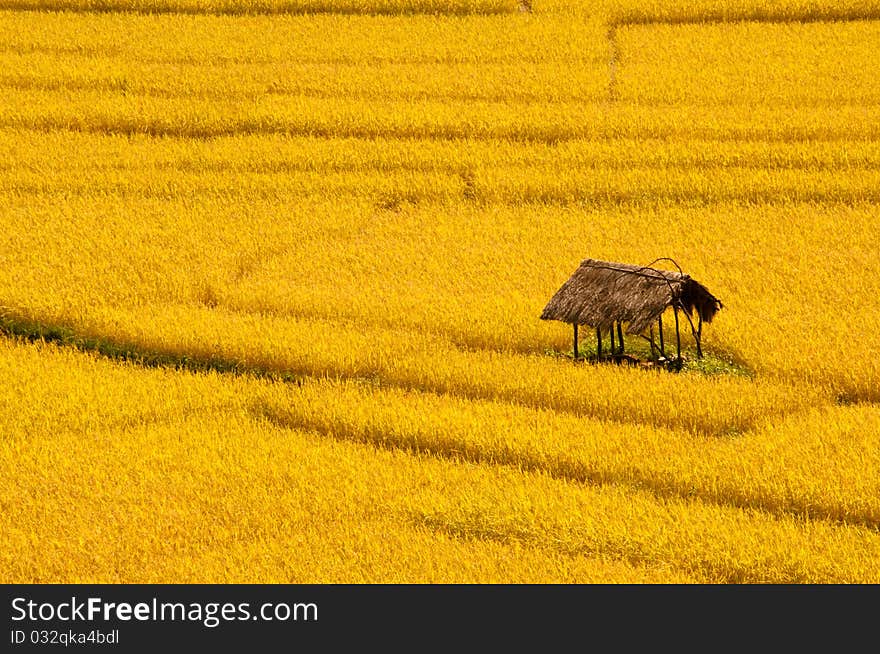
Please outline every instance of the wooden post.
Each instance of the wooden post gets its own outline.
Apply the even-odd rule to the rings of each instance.
[[[614,325],[613,321],[609,329],[610,337],[610,356],[614,356],[616,349],[615,340]]]
[[[573,325],[573,346],[574,360],[578,360],[579,356],[578,339],[578,324],[575,322]]]
[[[620,354],[624,354],[625,348],[621,322],[617,322],[617,330],[619,345],[619,350]]]
[[[659,346],[661,355],[665,358],[666,357],[664,339],[663,326],[662,317],[662,313],[658,318],[659,342]]]
[[[654,338],[654,329],[653,324],[651,324],[649,333],[650,337],[650,348],[651,356],[653,359],[656,350]]]
[[[602,338],[601,331],[599,327],[596,328],[597,346],[597,361],[601,359],[602,353]]]
[[[679,362],[681,359],[680,334],[679,322],[678,313],[678,308],[677,304],[673,304],[676,331],[677,359]]]
[[[696,333],[696,337],[697,353],[698,358],[702,358],[703,355],[701,347],[702,318],[702,317],[698,310],[698,328]]]

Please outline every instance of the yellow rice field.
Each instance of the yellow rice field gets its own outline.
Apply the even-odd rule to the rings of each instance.
[[[329,0],[318,2],[8,0],[0,5],[0,576],[2,582],[880,583],[880,111],[880,3],[789,0],[564,3],[493,0]],[[669,256],[724,301],[724,308],[704,333],[702,363],[688,334],[682,339],[688,364],[681,373],[573,362],[570,326],[538,319],[547,301],[585,257],[644,264]],[[596,352],[587,329],[581,348]]]

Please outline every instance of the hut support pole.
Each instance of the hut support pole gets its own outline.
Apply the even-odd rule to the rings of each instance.
[[[578,360],[579,356],[578,339],[578,324],[574,322],[573,327],[573,351],[574,359]]]
[[[658,317],[659,345],[660,353],[662,357],[666,357],[664,339],[662,315]]]
[[[651,356],[653,358],[656,350],[655,346],[654,335],[654,329],[653,324],[651,324],[649,333],[650,337],[649,339]]]
[[[678,305],[673,305],[675,321],[676,333],[676,344],[677,360],[681,361],[681,349],[680,330],[678,314]]]
[[[622,330],[622,326],[619,321],[617,324],[617,332],[619,344],[619,350],[620,354],[623,354],[625,349],[624,343],[624,339]]]
[[[703,355],[701,346],[702,320],[702,316],[698,313],[698,327],[696,333],[696,340],[697,354],[698,358],[702,358]]]
[[[615,338],[614,327],[613,321],[609,330],[610,336],[610,354],[613,356],[616,352]]]
[[[601,331],[599,327],[596,328],[597,348],[597,361],[601,359],[602,353],[602,338]]]

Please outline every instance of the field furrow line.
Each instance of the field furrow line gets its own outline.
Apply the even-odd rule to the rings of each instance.
[[[434,352],[414,355],[411,349],[417,338],[411,333],[374,332],[366,335],[348,328],[342,341],[331,351],[305,346],[316,329],[330,329],[338,334],[344,329],[332,323],[310,323],[301,327],[267,316],[226,314],[222,331],[202,336],[215,345],[181,347],[173,334],[111,335],[93,328],[53,325],[5,310],[0,328],[8,336],[48,341],[142,365],[241,374],[293,381],[309,378],[347,380],[371,386],[425,392],[475,400],[491,400],[588,417],[593,416],[613,422],[643,424],[720,437],[749,433],[769,420],[829,401],[820,394],[785,388],[757,380],[713,377],[704,379],[714,390],[711,397],[691,397],[694,376],[650,376],[656,383],[654,398],[625,383],[628,374],[637,379],[643,371],[630,371],[602,366],[589,370],[543,357],[462,351],[433,338]],[[287,334],[272,346],[274,352],[245,352],[232,342],[225,346],[216,342],[247,325],[249,330],[259,323],[258,329]],[[374,344],[379,333],[400,342],[371,352],[354,344],[359,340]],[[608,388],[600,378],[612,374],[619,393],[603,395],[598,391]],[[206,319],[215,320],[219,310],[191,307],[187,311],[203,314]],[[715,402],[733,403],[732,412],[719,413]],[[339,349],[344,341],[352,350]]]
[[[171,14],[221,16],[300,16],[327,14],[377,16],[407,16],[430,15],[462,16],[512,14],[516,12],[517,5],[510,0],[419,0],[415,2],[400,0],[214,0],[205,3],[195,0],[0,0],[0,10],[18,12],[45,11],[93,14],[131,14],[154,15]]]
[[[853,583],[857,580],[880,578],[876,565],[878,546],[875,535],[866,535],[860,539],[858,561],[834,555],[836,545],[845,537],[834,532],[834,526],[829,524],[827,532],[812,522],[806,532],[819,532],[820,538],[805,536],[798,554],[772,546],[771,541],[792,529],[791,522],[775,523],[770,516],[728,514],[721,519],[725,527],[738,526],[738,543],[714,530],[707,519],[705,526],[698,523],[701,510],[691,503],[686,510],[694,522],[687,526],[677,527],[666,506],[658,512],[652,507],[645,512],[660,515],[641,516],[648,528],[640,531],[630,523],[630,531],[613,535],[590,528],[590,520],[584,520],[585,526],[578,528],[576,519],[573,524],[532,526],[524,520],[500,519],[488,512],[449,511],[453,515],[412,511],[412,524],[462,539],[507,543],[520,543],[543,550],[552,549],[572,556],[605,555],[634,565],[664,562],[673,564],[676,569],[710,579],[714,583],[752,584],[761,583]],[[618,513],[614,518],[610,512],[597,520],[603,523],[621,518],[618,507],[604,509]],[[697,552],[685,545],[687,541],[701,543]],[[748,524],[754,518],[759,525]]]
[[[635,465],[612,469],[577,457],[577,446],[572,446],[574,454],[550,453],[539,444],[542,430],[535,429],[533,448],[504,443],[500,433],[493,444],[460,434],[451,435],[442,431],[440,425],[426,425],[425,429],[402,430],[388,423],[376,422],[360,423],[339,415],[331,417],[305,408],[258,402],[249,408],[256,419],[264,419],[284,429],[304,431],[339,440],[368,444],[381,449],[406,451],[416,457],[430,456],[462,463],[508,467],[521,472],[544,474],[552,478],[590,485],[624,487],[650,494],[661,499],[675,499],[733,508],[755,510],[777,518],[787,516],[809,521],[820,520],[835,524],[859,526],[876,531],[880,526],[880,506],[864,507],[862,512],[845,509],[840,505],[812,497],[755,496],[737,483],[727,483],[712,477],[682,479],[670,471]],[[614,423],[606,423],[608,438],[619,426]]]

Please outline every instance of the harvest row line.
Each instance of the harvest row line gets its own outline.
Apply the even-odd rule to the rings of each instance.
[[[833,171],[875,170],[880,168],[880,141],[770,143],[761,141],[642,140],[634,139],[574,140],[553,144],[462,140],[322,138],[275,135],[228,137],[206,140],[92,134],[65,130],[50,131],[0,129],[0,170],[14,178],[16,173],[42,173],[47,177],[70,175],[70,171],[88,171],[89,176],[110,175],[110,171],[135,172],[148,177],[160,170],[209,175],[257,173],[261,174],[406,172],[468,176],[484,169],[552,171],[561,176],[567,171],[592,170],[711,169]]]
[[[0,10],[25,11],[58,11],[96,13],[117,12],[128,12],[153,15],[158,14],[203,14],[227,16],[273,15],[306,15],[328,13],[347,15],[438,15],[461,16],[505,14],[515,12],[518,6],[516,0],[0,0]]]
[[[0,88],[18,92],[99,93],[107,98],[138,97],[197,102],[240,102],[272,97],[287,97],[356,102],[375,101],[441,102],[521,105],[524,109],[532,103],[569,105],[576,102],[601,103],[607,100],[609,92],[608,76],[595,69],[579,68],[567,77],[564,86],[557,83],[558,66],[553,64],[528,67],[505,62],[492,67],[481,65],[462,75],[461,65],[415,64],[393,64],[363,80],[362,64],[329,64],[323,63],[287,66],[282,80],[276,71],[247,71],[239,81],[225,67],[207,71],[201,67],[196,77],[184,78],[164,65],[167,80],[159,76],[132,78],[129,71],[108,76],[95,75],[94,68],[87,77],[62,75],[38,76],[33,73],[0,75]],[[686,87],[667,82],[666,86],[647,83],[635,73],[629,76],[617,75],[613,101],[634,104],[643,109],[665,110],[671,105],[688,101],[698,104],[706,110],[741,110],[762,103],[792,110],[873,107],[880,105],[880,90],[853,80],[842,87],[840,79],[804,87],[804,79],[758,82],[745,76],[706,86],[705,80],[688,78]],[[341,68],[358,68],[352,79],[346,79]],[[328,69],[334,69],[331,77],[326,76]],[[459,70],[437,70],[453,67]]]
[[[528,101],[607,101],[611,84],[616,101],[652,105],[691,103],[714,106],[770,104],[790,107],[879,103],[878,80],[860,62],[870,60],[880,43],[879,23],[769,28],[751,24],[711,28],[672,29],[642,28],[615,31],[613,45],[595,46],[606,36],[590,26],[566,35],[551,32],[523,35],[536,42],[511,50],[487,37],[483,42],[461,39],[426,57],[425,51],[398,34],[396,41],[380,33],[381,49],[365,43],[340,45],[333,38],[308,50],[301,44],[256,50],[243,33],[234,36],[245,41],[220,53],[201,46],[182,53],[158,51],[153,41],[137,42],[122,50],[108,43],[106,53],[96,49],[97,44],[84,39],[77,48],[52,36],[26,41],[12,40],[0,56],[3,84],[12,89],[139,95],[174,98],[243,100],[272,95],[299,95],[346,99],[448,99]],[[540,45],[540,39],[565,39],[550,50]],[[314,26],[307,26],[305,41],[315,40]],[[577,35],[591,45],[577,48]],[[119,31],[132,31],[134,26],[120,25]]]
[[[391,210],[404,203],[538,204],[608,206],[664,204],[704,205],[727,202],[775,204],[801,202],[856,204],[876,201],[880,192],[880,164],[874,143],[850,154],[845,147],[828,147],[826,159],[817,153],[801,158],[796,146],[787,162],[782,152],[771,156],[766,164],[756,159],[743,168],[749,149],[732,146],[728,154],[723,146],[715,154],[689,155],[681,145],[645,152],[636,151],[607,154],[613,144],[596,147],[596,159],[591,161],[590,146],[551,161],[521,145],[521,161],[479,159],[477,147],[454,163],[445,157],[435,159],[411,145],[390,145],[386,156],[368,156],[349,150],[350,163],[327,152],[312,159],[303,151],[289,161],[275,157],[266,161],[222,160],[212,155],[205,161],[190,156],[177,161],[163,153],[151,162],[128,153],[124,159],[94,159],[94,149],[84,158],[72,151],[69,158],[59,158],[57,149],[8,161],[0,178],[0,192],[15,195],[68,195],[156,198],[225,198],[231,200],[278,200],[308,196],[322,198],[364,198]],[[7,148],[15,143],[42,140],[25,138],[7,142]]]
[[[602,0],[600,11],[612,25],[681,25],[751,21],[769,23],[799,23],[853,21],[870,21],[880,19],[880,3],[873,0],[706,0]]]
[[[491,168],[475,172],[367,171],[336,172],[300,171],[277,173],[184,172],[169,170],[112,170],[87,178],[74,173],[47,178],[44,171],[13,171],[0,178],[0,193],[11,196],[115,197],[121,201],[132,201],[138,198],[170,200],[186,198],[213,201],[217,199],[229,202],[264,201],[280,202],[308,198],[366,198],[382,209],[395,210],[406,204],[438,205],[463,202],[474,205],[538,205],[604,208],[659,205],[706,206],[718,204],[777,205],[804,203],[856,206],[880,202],[880,169],[848,169],[845,176],[839,171],[814,171],[711,168],[670,170],[634,167],[607,170],[603,168],[563,172],[526,168]]]
[[[344,101],[292,96],[268,96],[252,101],[186,100],[144,97],[107,96],[94,92],[11,91],[7,93],[0,109],[0,127],[42,130],[70,130],[93,134],[142,135],[207,139],[235,135],[274,135],[331,137],[501,140],[545,144],[584,139],[620,139],[761,141],[778,143],[852,141],[880,141],[880,113],[853,104],[836,107],[769,107],[674,105],[654,107],[574,103],[535,103],[511,106],[506,103],[407,101]]]
[[[605,30],[599,21],[583,19],[528,20],[518,16],[447,18],[429,16],[397,17],[318,16],[220,17],[0,12],[0,51],[7,55],[53,55],[64,70],[91,57],[100,60],[117,59],[132,67],[136,63],[178,65],[274,65],[281,68],[294,63],[359,64],[365,66],[397,62],[455,64],[567,62],[598,62],[608,55]]]
[[[732,2],[720,0],[697,2],[693,0],[674,0],[670,2],[627,0],[604,0],[588,7],[573,6],[558,0],[535,0],[524,3],[513,0],[165,0],[158,2],[151,0],[1,0],[0,9],[16,11],[124,12],[151,14],[198,14],[244,16],[265,14],[280,15],[346,14],[408,16],[428,15],[462,16],[510,14],[522,10],[533,11],[539,15],[598,15],[614,25],[667,24],[683,24],[744,21],[779,22],[800,22],[862,20],[880,19],[880,3],[857,0],[739,0]]]

